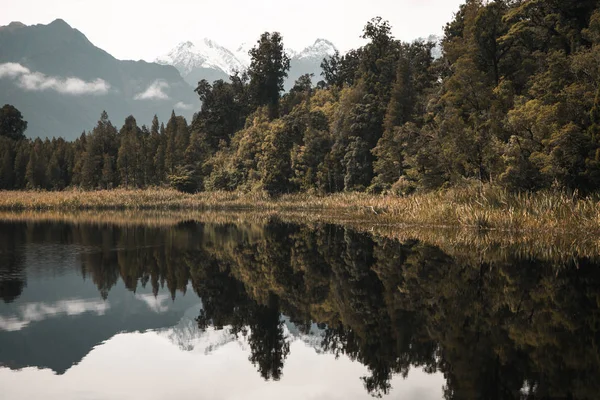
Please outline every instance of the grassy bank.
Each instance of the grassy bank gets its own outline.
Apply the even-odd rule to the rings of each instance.
[[[316,218],[333,219],[341,222],[358,221],[374,224],[391,224],[407,226],[438,227],[458,227],[516,232],[584,232],[588,234],[600,234],[600,202],[594,198],[579,199],[559,193],[511,194],[497,188],[474,189],[466,188],[421,194],[405,197],[381,196],[358,193],[345,193],[326,196],[314,196],[303,194],[285,195],[274,199],[262,194],[252,194],[221,192],[202,193],[191,195],[164,189],[133,190],[40,192],[30,191],[0,192],[0,210],[5,212],[24,211],[46,211],[63,212],[86,211],[183,211],[187,212],[228,211],[250,211],[267,212],[273,214],[295,212]]]

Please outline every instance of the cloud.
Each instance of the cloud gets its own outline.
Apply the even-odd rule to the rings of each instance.
[[[164,92],[164,89],[168,89],[169,85],[166,81],[162,80],[155,80],[145,91],[134,96],[134,100],[168,100],[169,96]]]
[[[0,316],[0,330],[9,331],[18,331],[26,327],[32,322],[41,321],[53,316],[64,314],[71,316],[79,315],[88,312],[94,312],[98,315],[103,315],[110,307],[109,303],[97,300],[82,300],[77,299],[61,301],[52,304],[42,303],[29,303],[20,307],[20,317],[4,317]]]
[[[192,104],[188,104],[180,101],[181,102],[176,103],[174,107],[177,109],[189,110],[193,109],[194,106]]]
[[[10,78],[16,80],[19,87],[28,91],[41,91],[52,90],[62,94],[74,95],[99,94],[105,94],[109,91],[110,86],[106,81],[99,79],[90,82],[74,77],[63,78],[46,75],[42,73],[32,71],[20,64],[16,63],[5,63],[0,65],[0,78]]]
[[[30,70],[20,64],[16,63],[5,63],[0,65],[0,78],[6,78],[4,77],[14,78],[24,74],[30,73]]]

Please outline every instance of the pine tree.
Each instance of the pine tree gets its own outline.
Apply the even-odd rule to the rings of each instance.
[[[280,94],[284,88],[284,79],[288,76],[288,72],[290,67],[290,60],[284,49],[283,40],[282,36],[277,32],[270,33],[265,32],[257,42],[257,46],[250,50],[251,62],[248,72],[250,79],[250,91],[254,107],[267,106],[269,111],[268,114],[271,119],[276,118],[279,113],[279,104]]]
[[[47,189],[47,178],[46,174],[47,168],[47,162],[43,150],[43,143],[40,139],[36,139],[31,150],[25,173],[25,178],[27,183],[27,187],[31,189]]]
[[[0,190],[9,190],[14,189],[15,183],[15,170],[14,172],[15,159],[14,142],[8,139],[0,137]]]

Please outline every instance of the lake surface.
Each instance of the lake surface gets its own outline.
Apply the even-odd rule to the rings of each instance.
[[[600,259],[592,255],[559,257],[550,251],[536,255],[518,246],[444,248],[416,240],[399,241],[334,225],[303,226],[271,220],[259,223],[218,224],[189,221],[167,226],[152,226],[43,222],[0,222],[0,399],[369,399],[376,396],[392,399],[439,399],[598,398],[600,389]]]

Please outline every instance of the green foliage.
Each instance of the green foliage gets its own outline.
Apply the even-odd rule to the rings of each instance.
[[[250,98],[255,107],[267,106],[269,111],[269,117],[274,118],[278,116],[279,112],[278,108],[280,95],[284,88],[284,80],[287,76],[290,66],[290,58],[285,52],[282,36],[277,32],[270,33],[264,32],[258,41],[256,46],[249,53],[252,59],[248,74],[250,81],[249,86]]]
[[[20,111],[13,106],[6,103],[0,110],[0,136],[4,136],[16,140],[24,139],[25,137],[24,133],[27,128],[27,123],[24,119]]]
[[[191,167],[187,166],[177,166],[174,172],[168,176],[170,186],[179,191],[187,193],[194,193],[198,190],[198,185],[197,180]]]

